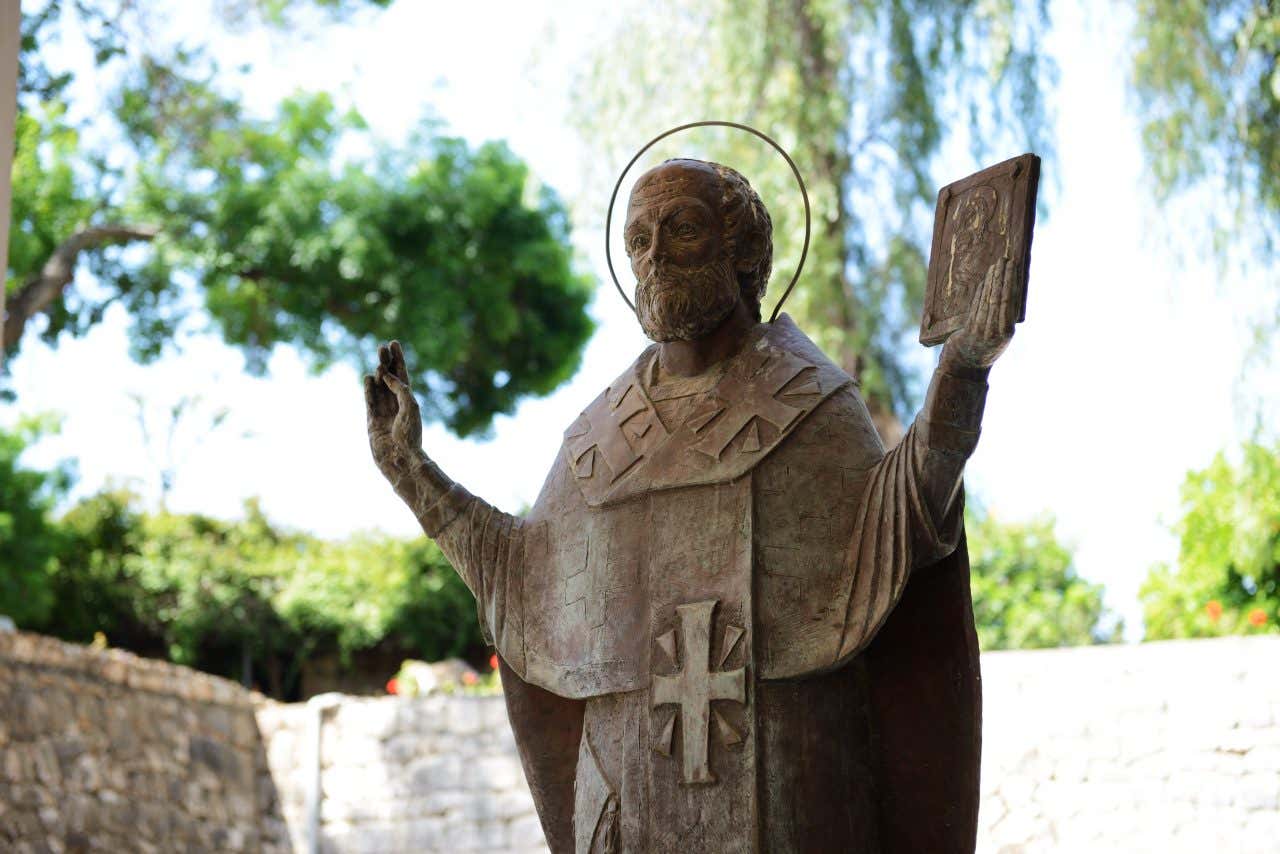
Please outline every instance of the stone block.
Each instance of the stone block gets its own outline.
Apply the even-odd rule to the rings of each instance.
[[[467,814],[470,809],[480,799],[475,793],[458,789],[432,791],[424,797],[410,799],[409,806],[413,815],[451,817]],[[487,818],[491,815],[480,810],[481,817]],[[474,814],[469,817],[475,818]]]
[[[522,849],[545,850],[546,842],[541,824],[536,814],[531,814],[517,818],[510,823],[508,842],[512,849]]]
[[[416,762],[410,768],[408,774],[408,785],[409,793],[415,796],[425,796],[433,792],[464,788],[464,767],[461,758],[447,754]]]
[[[1245,772],[1255,771],[1262,772],[1280,773],[1280,746],[1265,745],[1254,748],[1242,757],[1241,766]]]
[[[492,703],[485,704],[488,698],[462,696],[450,698],[447,714],[447,728],[449,733],[458,737],[469,737],[482,732],[492,725],[489,721],[493,718],[493,711],[485,706],[492,706]]]
[[[380,743],[380,760],[391,765],[400,766],[407,766],[417,759],[436,754],[456,743],[451,740],[445,740],[428,733],[411,730],[397,732]]]
[[[1280,767],[1274,767],[1269,771],[1254,771],[1243,774],[1238,780],[1239,792],[1234,801],[1237,806],[1249,811],[1258,811],[1275,812],[1280,811]],[[1276,841],[1280,845],[1280,837]]]
[[[427,817],[409,820],[406,824],[406,850],[417,851],[426,851],[447,850],[446,833],[448,825],[448,820],[442,817]]]
[[[465,765],[464,785],[471,788],[494,790],[508,790],[523,785],[523,773],[517,756],[491,756],[477,759]]]
[[[406,701],[391,697],[383,699],[343,698],[335,709],[329,713],[326,727],[354,738],[366,738],[375,743],[397,731],[399,719],[399,713],[397,706]]]
[[[479,822],[471,822],[460,820],[451,820],[446,824],[444,850],[451,851],[491,851],[507,847],[507,828],[505,823],[493,821]]]

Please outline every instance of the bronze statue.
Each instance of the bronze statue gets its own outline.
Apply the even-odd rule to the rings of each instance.
[[[977,830],[980,690],[962,519],[964,463],[977,444],[989,368],[1010,342],[1025,286],[1025,258],[1000,257],[986,269],[965,319],[947,339],[922,412],[897,446],[885,452],[854,380],[828,360],[786,315],[762,324],[759,306],[771,271],[772,238],[769,214],[744,177],[723,165],[685,159],[664,162],[638,179],[630,198],[623,239],[637,281],[636,308],[651,345],[573,422],[534,508],[523,518],[499,511],[446,477],[422,450],[420,420],[398,342],[382,347],[376,375],[364,378],[370,439],[376,463],[475,593],[482,627],[500,654],[503,685],[526,772],[552,851],[794,851],[941,852],[973,850]]]

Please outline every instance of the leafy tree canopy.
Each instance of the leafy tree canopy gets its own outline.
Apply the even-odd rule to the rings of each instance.
[[[328,95],[299,93],[266,118],[249,115],[236,98],[218,85],[218,69],[197,49],[179,45],[161,54],[134,51],[127,26],[103,13],[108,4],[76,3],[100,65],[115,74],[110,103],[111,145],[98,151],[66,117],[71,77],[49,70],[40,51],[62,4],[55,2],[26,18],[4,348],[15,354],[28,320],[44,314],[44,339],[85,333],[116,303],[130,315],[132,354],[143,361],[160,355],[198,308],[224,340],[244,353],[249,370],[261,373],[275,344],[292,343],[320,370],[341,358],[368,367],[378,342],[397,336],[407,348],[426,412],[462,435],[486,429],[495,413],[511,412],[523,396],[547,393],[573,373],[592,327],[585,310],[593,285],[574,269],[567,218],[558,199],[502,144],[469,145],[425,123],[405,149],[393,149],[374,138],[356,113],[339,111]],[[298,4],[265,1],[248,5],[271,24]],[[82,264],[93,273],[98,287],[81,287],[75,277]],[[344,9],[359,3],[321,0],[322,7]]]
[[[1181,542],[1176,566],[1154,566],[1141,589],[1147,640],[1280,632],[1280,445],[1244,444],[1237,462],[1220,453],[1207,468],[1189,473],[1182,487],[1183,515],[1176,527]]]
[[[969,511],[966,528],[968,537],[975,620],[982,650],[1058,647],[1119,641],[1123,625],[1103,608],[1103,588],[1077,576],[1070,549],[1058,539],[1053,520],[1047,517],[1023,523],[1002,523],[992,515]]]

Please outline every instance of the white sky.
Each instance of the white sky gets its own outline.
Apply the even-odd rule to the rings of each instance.
[[[993,373],[982,442],[968,469],[969,490],[1004,519],[1054,513],[1085,577],[1107,584],[1108,604],[1124,616],[1132,639],[1141,621],[1136,591],[1152,563],[1174,558],[1177,544],[1168,531],[1184,474],[1249,436],[1240,402],[1260,399],[1266,376],[1240,387],[1250,314],[1275,271],[1231,275],[1169,258],[1161,219],[1147,201],[1137,129],[1126,107],[1125,24],[1107,3],[1058,2],[1050,45],[1062,72],[1056,94],[1058,158],[1045,164],[1058,183],[1050,216],[1037,225],[1026,322]],[[295,351],[279,348],[267,379],[249,379],[236,352],[207,337],[190,340],[181,355],[145,368],[128,360],[124,316],[114,313],[85,339],[64,342],[55,353],[30,336],[11,368],[19,403],[0,416],[8,424],[19,414],[53,410],[65,414],[64,430],[29,453],[32,466],[75,456],[81,475],[77,495],[92,492],[106,483],[134,480],[154,497],[155,468],[141,442],[130,394],[145,394],[157,408],[198,393],[209,408],[229,407],[230,423],[190,451],[169,501],[172,509],[235,516],[246,497],[258,495],[271,519],[330,537],[373,528],[404,535],[417,534],[416,522],[382,480],[368,457],[359,372],[344,365],[311,377]],[[429,107],[449,124],[447,130],[476,141],[502,137],[568,200],[580,194],[581,149],[565,120],[567,83],[572,64],[600,21],[599,7],[585,2],[452,4],[401,1],[359,29],[293,47],[260,35],[219,41],[219,59],[227,69],[246,57],[257,63],[248,97],[264,111],[298,87],[342,92],[383,136],[399,139]],[[549,398],[525,402],[514,416],[498,419],[492,441],[459,441],[438,427],[427,427],[423,444],[444,469],[473,491],[512,511],[534,499],[567,424],[647,343],[611,286],[602,286],[592,310],[600,325],[577,377]],[[574,235],[587,267],[608,283],[597,232]],[[971,171],[964,163],[946,181]]]

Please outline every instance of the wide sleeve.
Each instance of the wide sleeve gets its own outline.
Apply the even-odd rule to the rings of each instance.
[[[521,518],[501,511],[485,501],[468,494],[459,498],[456,516],[435,535],[435,540],[476,598],[478,616],[483,634],[518,670],[523,671],[523,604],[522,587],[525,557],[524,541],[525,525]]]
[[[499,510],[448,478],[426,454],[420,451],[410,459],[398,465],[393,487],[411,508],[425,533],[434,540],[476,598],[478,617],[483,635],[518,672],[524,670],[523,601],[521,590],[525,571],[524,520]]]
[[[935,519],[926,499],[924,481],[928,474],[931,451],[925,446],[919,423],[913,425],[898,445],[886,454],[872,471],[861,497],[844,563],[849,582],[839,657],[846,658],[861,650],[871,640],[902,594],[912,569],[945,556],[957,546],[961,530],[963,495],[952,501],[941,518]]]

